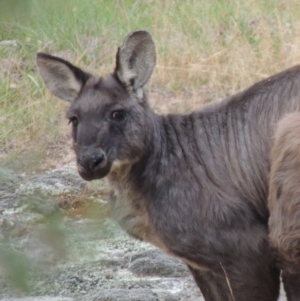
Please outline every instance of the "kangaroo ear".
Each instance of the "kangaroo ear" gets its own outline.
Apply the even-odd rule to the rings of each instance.
[[[134,93],[138,95],[142,95],[142,91],[138,91],[145,85],[149,79],[152,73],[154,67],[156,63],[156,55],[155,46],[151,36],[147,31],[135,31],[130,34],[125,40],[123,45],[119,47],[116,60],[116,73],[120,81],[124,83],[127,87],[131,87]]]
[[[36,60],[39,72],[48,89],[57,97],[67,101],[71,101],[75,99],[78,95],[85,84],[87,80],[91,75],[74,66],[70,63],[60,58],[43,53],[38,53]]]

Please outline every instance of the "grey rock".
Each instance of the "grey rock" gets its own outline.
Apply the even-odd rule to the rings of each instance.
[[[0,42],[0,47],[16,47],[18,46],[18,42],[15,40],[3,40],[1,41]]]
[[[19,187],[16,192],[20,195],[30,195],[38,193],[41,195],[51,196],[55,196],[63,194],[77,193],[81,191],[86,186],[86,182],[80,178],[74,164],[67,164],[61,168],[52,170],[47,172],[31,176],[22,183]]]
[[[144,288],[139,288],[137,289],[107,289],[101,290],[89,296],[86,300],[95,301],[172,301],[179,301],[180,299],[175,298],[170,295],[171,294],[157,293],[150,289]]]
[[[44,296],[46,297],[40,296],[36,296],[38,297],[34,297],[16,298],[8,298],[0,299],[0,301],[76,301],[72,298],[60,297],[50,297]]]
[[[148,250],[136,253],[131,256],[131,261],[128,268],[132,273],[139,275],[151,275],[173,277],[184,277],[190,275],[190,274],[187,268],[181,261],[166,254],[157,249],[152,250]]]

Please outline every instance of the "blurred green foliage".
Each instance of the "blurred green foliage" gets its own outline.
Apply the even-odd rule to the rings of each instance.
[[[24,18],[29,16],[31,4],[32,0],[0,0],[0,21],[12,21],[20,18]]]

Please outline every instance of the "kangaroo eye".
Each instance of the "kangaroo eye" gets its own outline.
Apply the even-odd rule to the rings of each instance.
[[[118,110],[120,111],[113,111],[111,114],[111,119],[115,121],[122,121],[124,120],[126,116],[126,112],[122,110]]]
[[[75,115],[74,117],[69,118],[69,125],[71,122],[73,126],[77,126],[78,124],[78,119]]]

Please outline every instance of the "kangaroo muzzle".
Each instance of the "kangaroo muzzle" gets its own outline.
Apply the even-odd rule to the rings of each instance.
[[[112,164],[109,161],[106,154],[103,150],[99,149],[90,149],[85,147],[85,149],[80,151],[77,155],[77,168],[80,175],[84,180],[90,181],[96,179],[100,179],[106,176],[109,172]]]

